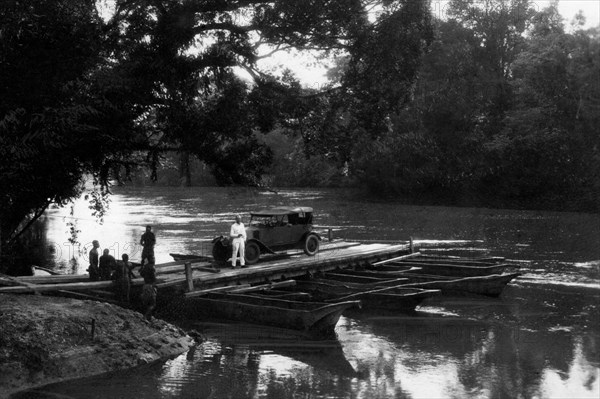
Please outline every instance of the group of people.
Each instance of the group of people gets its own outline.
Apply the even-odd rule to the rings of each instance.
[[[121,261],[117,261],[110,253],[109,249],[104,249],[103,254],[99,257],[98,250],[101,244],[96,239],[92,243],[92,248],[89,253],[89,260],[90,264],[88,270],[91,281],[113,280],[117,283],[119,299],[119,301],[130,303],[131,281],[135,276],[133,269],[137,266],[130,262],[128,254],[122,254]],[[142,257],[139,275],[144,278],[144,284],[140,298],[145,310],[145,316],[150,321],[152,312],[156,305],[156,295],[157,291],[155,285],[156,280],[155,267],[154,247],[156,243],[156,239],[151,226],[146,226],[146,231],[141,237],[140,243],[142,246]]]
[[[90,264],[88,270],[91,281],[113,280],[117,283],[119,300],[126,303],[130,303],[131,280],[136,277],[132,270],[137,266],[130,262],[128,254],[122,254],[121,261],[117,261],[110,253],[110,249],[104,249],[100,257],[98,251],[100,247],[98,240],[94,240],[89,255]],[[146,231],[141,237],[140,243],[142,247],[140,275],[145,280],[140,299],[145,309],[145,316],[149,321],[156,304],[156,297],[157,291],[155,285],[156,280],[155,267],[154,247],[157,241],[151,226],[146,226]],[[239,259],[241,267],[245,267],[245,251],[246,231],[239,214],[235,218],[235,223],[231,226],[230,235],[232,239],[233,251],[231,260],[233,269],[237,267],[237,259]]]

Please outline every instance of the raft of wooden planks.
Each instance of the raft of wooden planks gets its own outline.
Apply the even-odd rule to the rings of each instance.
[[[339,241],[325,244],[316,256],[310,257],[296,251],[264,257],[260,262],[247,268],[233,269],[226,265],[218,265],[203,258],[183,257],[186,259],[156,265],[157,281],[156,285],[161,295],[185,298],[200,296],[213,292],[224,292],[236,290],[256,290],[255,285],[265,289],[279,281],[286,281],[340,269],[370,270],[390,276],[410,278],[414,287],[440,289],[449,285],[445,280],[470,277],[501,274],[504,269],[513,266],[496,257],[474,258],[448,257],[418,253],[409,253],[409,245],[369,244]],[[98,299],[98,295],[110,298],[111,292],[115,285],[114,281],[89,281],[89,275],[49,275],[45,276],[26,276],[14,278],[0,277],[0,293],[69,293]],[[136,278],[132,280],[132,286],[139,286],[144,283],[142,278]],[[482,283],[473,278],[463,282],[472,285]],[[514,279],[518,274],[512,274]],[[438,281],[442,286],[437,286]]]
[[[183,296],[185,292],[223,287],[241,288],[241,286],[287,279],[308,274],[356,265],[366,264],[408,253],[408,245],[371,244],[365,245],[359,243],[339,241],[325,244],[316,256],[309,257],[300,252],[294,251],[265,258],[251,267],[240,269],[223,268],[219,270],[214,263],[205,260],[195,261],[189,259],[156,265],[157,285],[160,294],[164,289],[166,294]],[[86,293],[111,288],[115,285],[113,281],[89,281],[89,275],[68,275],[24,276],[15,278],[16,281],[0,278],[0,293],[47,293],[63,291]],[[132,279],[132,286],[143,285],[143,278]]]

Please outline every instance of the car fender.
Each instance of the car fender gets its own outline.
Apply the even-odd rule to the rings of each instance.
[[[214,244],[220,241],[223,246],[228,246],[231,244],[231,240],[227,237],[225,237],[222,235],[217,237],[216,237],[211,241],[213,245]]]
[[[246,241],[246,244],[250,242],[255,242],[259,247],[261,251],[261,253],[265,253],[274,254],[276,253],[272,250],[262,242],[260,240],[254,239],[250,239]]]
[[[306,232],[302,237],[301,242],[304,242],[309,235],[313,235],[317,237],[319,241],[323,241],[322,240],[321,236],[317,233],[313,231],[309,231],[311,232]]]

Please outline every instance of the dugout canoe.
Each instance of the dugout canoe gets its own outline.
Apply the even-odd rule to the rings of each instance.
[[[401,286],[426,289],[439,289],[443,295],[472,294],[496,297],[500,295],[506,286],[514,279],[521,275],[521,273],[508,273],[487,275],[483,276],[459,277],[429,275],[403,271],[396,272],[384,271],[360,271],[344,270],[339,273],[351,276],[355,276],[375,278],[394,278],[401,276],[408,278],[408,282]]]
[[[334,280],[326,280],[314,279],[312,280],[297,280],[294,289],[310,293],[314,300],[333,303],[355,300],[360,300],[361,304],[361,309],[368,310],[390,310],[404,312],[413,312],[418,305],[426,299],[441,294],[440,290],[434,289],[425,289],[409,287],[391,286],[375,288],[366,288],[358,283],[349,283],[331,282]]]
[[[183,261],[187,261],[208,262],[212,262],[215,260],[210,256],[203,255],[197,254],[185,254],[173,253],[169,253],[169,254],[176,262]]]
[[[441,260],[455,262],[459,263],[472,262],[497,263],[506,261],[506,257],[490,256],[467,257],[446,255],[433,254],[419,253],[419,256],[415,259],[422,260],[430,260],[434,261],[437,260]]]
[[[500,274],[504,272],[518,267],[518,265],[507,263],[462,264],[458,263],[448,262],[442,260],[433,262],[416,260],[412,259],[398,261],[390,260],[371,264],[367,269],[369,270],[382,271],[403,272],[410,268],[416,267],[420,268],[419,274],[435,275],[439,276],[464,277],[483,276],[487,275]]]
[[[360,302],[355,300],[332,303],[297,301],[281,299],[273,299],[255,295],[231,294],[211,294],[204,296],[191,298],[189,305],[196,315],[245,322],[253,324],[269,325],[287,329],[298,330],[312,334],[323,335],[328,335],[332,334],[337,323],[344,310],[361,305]]]
[[[332,284],[351,286],[358,288],[363,288],[364,290],[373,289],[380,287],[386,287],[397,286],[409,282],[409,278],[402,276],[360,276],[334,272],[318,273],[314,278],[317,280]]]
[[[447,295],[460,294],[474,294],[495,297],[499,296],[507,285],[514,279],[521,275],[521,273],[504,273],[502,274],[497,274],[482,276],[465,277],[456,279],[441,279],[429,276],[421,277],[415,276],[414,281],[403,286],[407,287],[411,287],[427,289],[439,289],[442,293]]]
[[[276,299],[281,299],[299,301],[309,301],[313,300],[313,296],[309,292],[295,291],[290,291],[274,289],[264,290],[256,292],[252,292],[252,295],[257,296],[263,296],[267,298]]]

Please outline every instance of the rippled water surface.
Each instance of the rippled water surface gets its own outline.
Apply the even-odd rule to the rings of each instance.
[[[502,256],[520,263],[523,275],[509,285],[500,298],[436,298],[422,304],[415,315],[385,314],[353,314],[342,317],[336,328],[337,340],[310,341],[286,332],[251,325],[186,322],[205,336],[206,341],[187,353],[169,361],[96,377],[47,386],[16,397],[129,398],[600,398],[600,326],[600,216],[587,214],[420,206],[367,202],[338,190],[292,190],[266,194],[245,190],[205,188],[117,188],[103,226],[90,217],[85,200],[76,205],[72,219],[68,209],[50,210],[38,228],[42,243],[37,254],[46,259],[46,263],[65,272],[84,272],[91,240],[97,239],[117,257],[125,252],[139,259],[139,238],[146,224],[152,224],[157,237],[157,261],[171,261],[169,253],[204,252],[209,248],[206,240],[227,232],[234,214],[273,205],[301,205],[315,207],[316,224],[333,228],[335,238],[405,242],[412,236],[419,247],[448,254]],[[67,221],[76,222],[79,246],[68,243]]]

